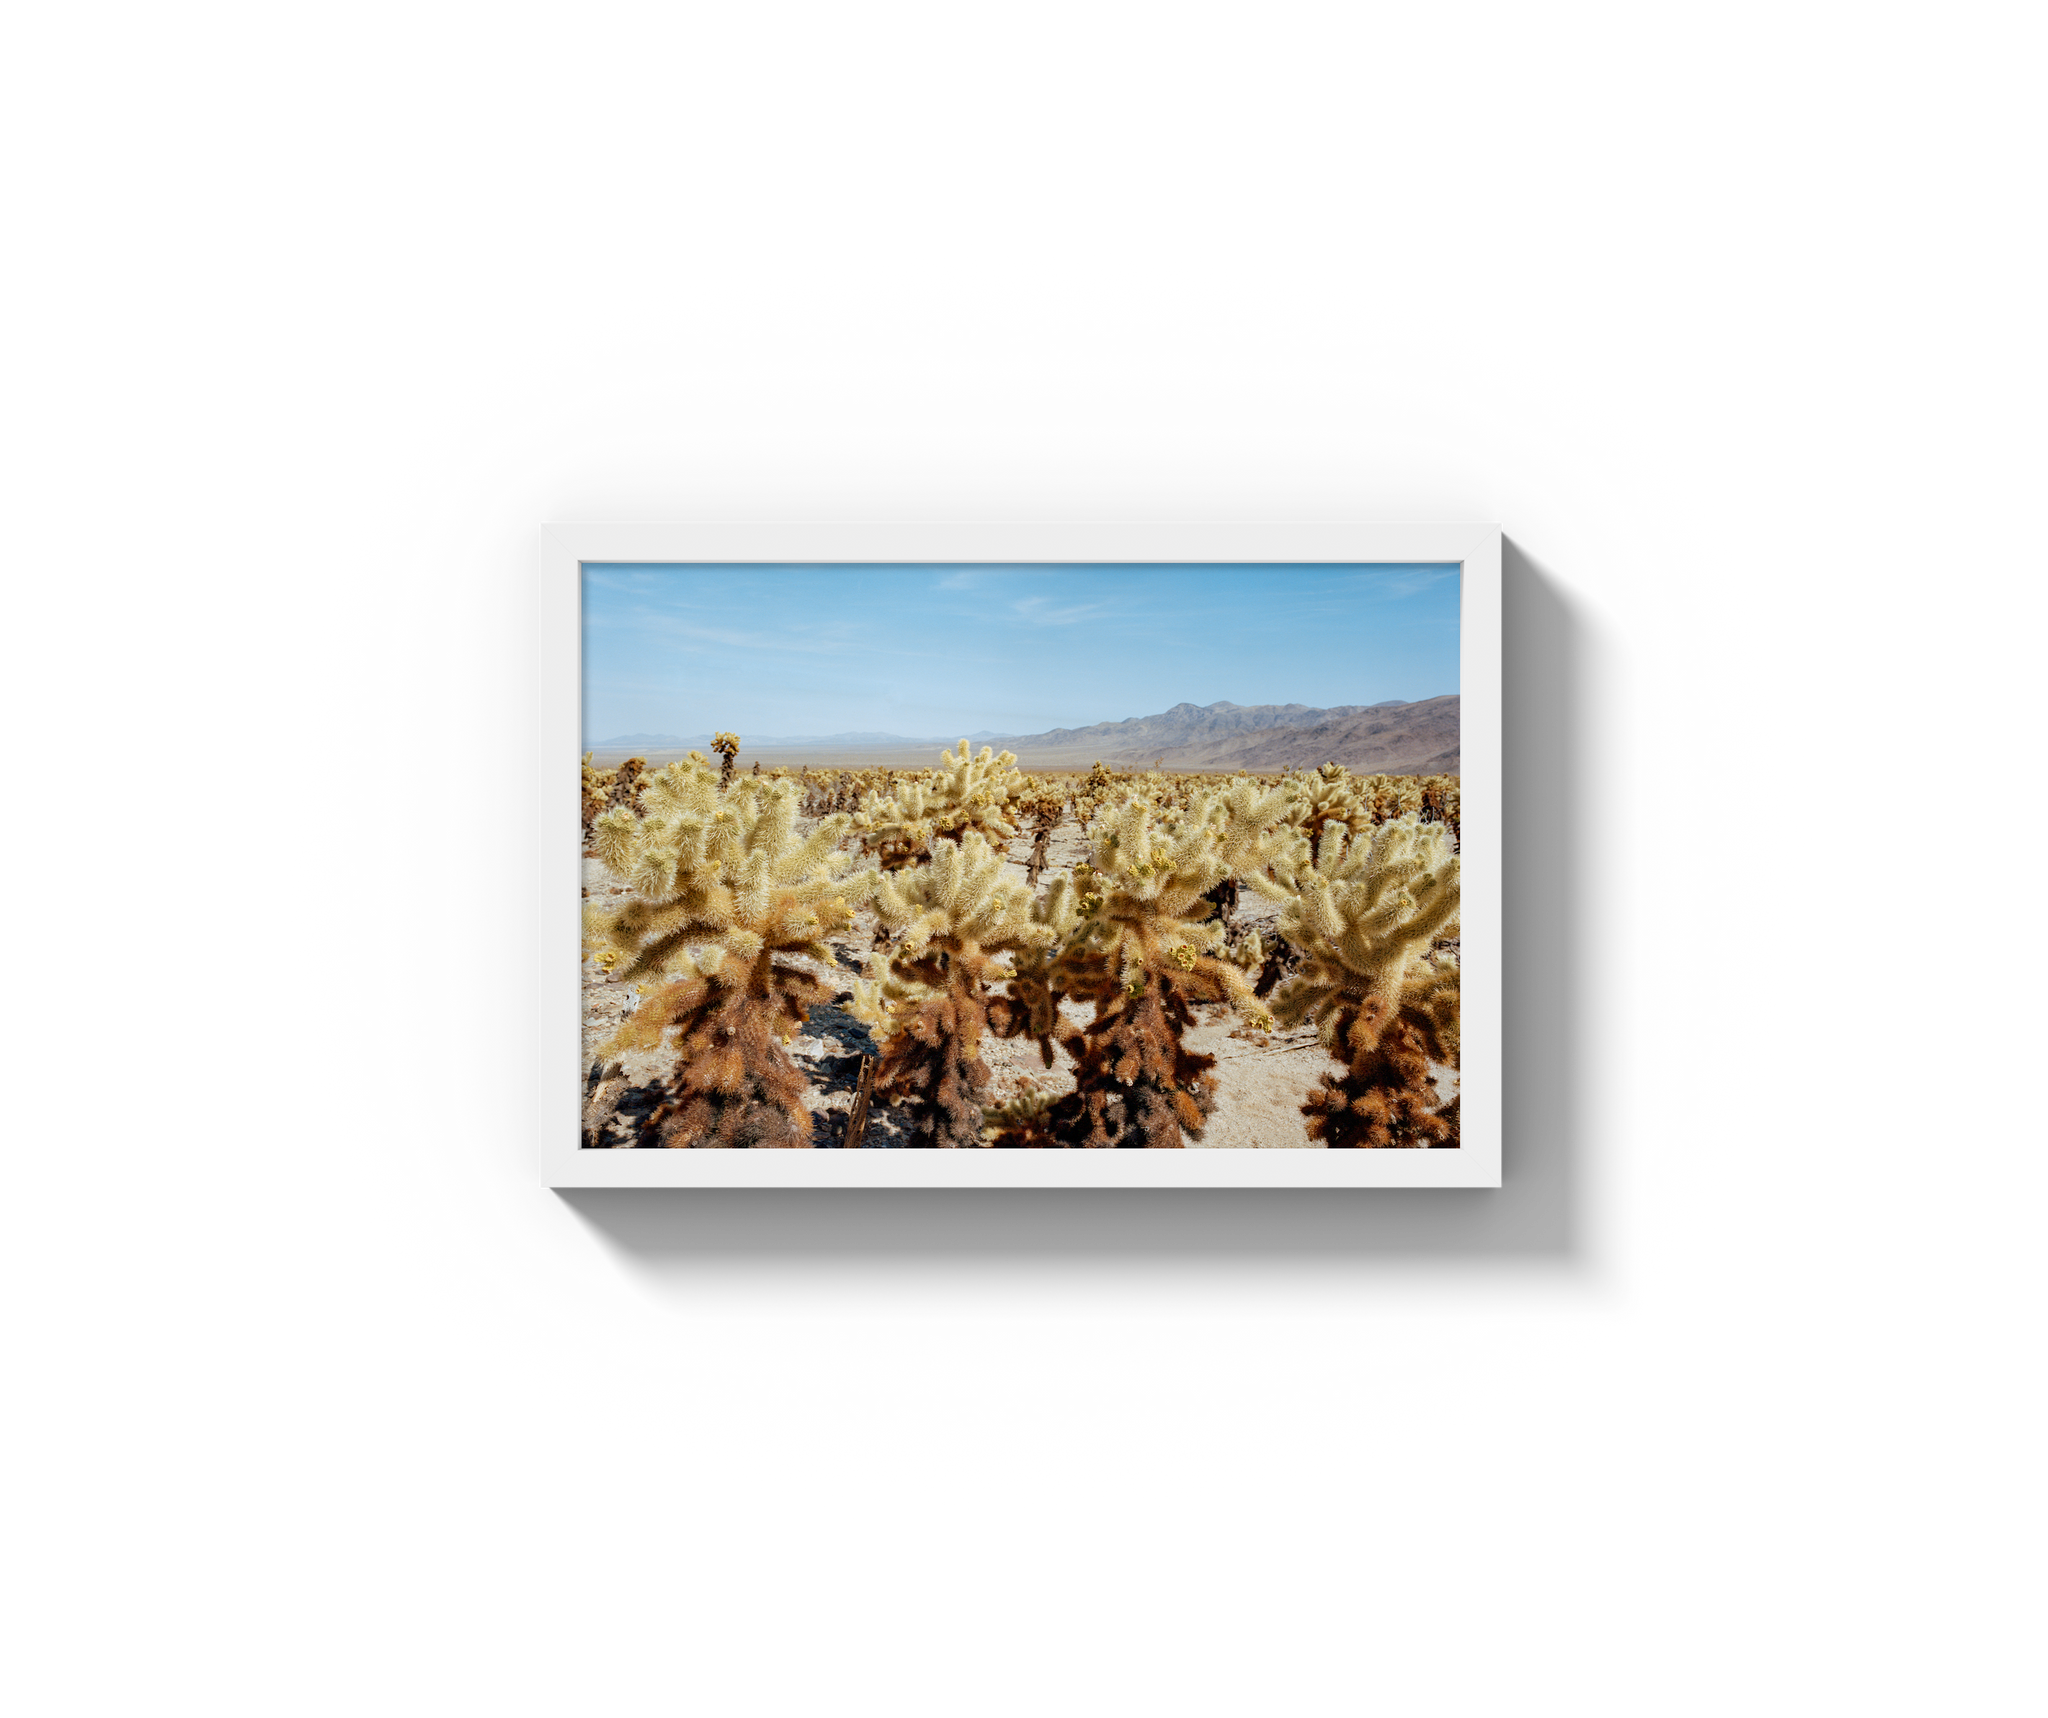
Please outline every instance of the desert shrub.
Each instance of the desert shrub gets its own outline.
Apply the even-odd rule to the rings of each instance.
[[[1051,834],[1062,820],[1067,808],[1067,790],[1061,783],[1027,775],[1020,780],[1010,799],[1010,815],[1021,824],[1028,822],[1034,829],[1034,872],[1031,879],[1034,886],[1045,863],[1044,850]]]
[[[610,798],[609,790],[614,773],[594,767],[592,753],[584,753],[581,763],[581,822],[586,839],[591,833],[596,817],[609,806]]]
[[[719,782],[721,789],[728,787],[732,781],[737,753],[741,742],[738,734],[726,731],[719,731],[714,734],[712,746],[721,759],[721,768]]]
[[[1332,822],[1354,832],[1370,828],[1374,818],[1359,781],[1342,766],[1333,762],[1289,779],[1300,798],[1294,817],[1313,846]]]
[[[852,1012],[875,1029],[883,1044],[876,1080],[876,1093],[908,1108],[913,1142],[920,1146],[967,1147],[982,1145],[983,1108],[989,1072],[979,1053],[989,1026],[990,986],[1009,976],[1004,960],[1028,949],[1050,947],[1057,935],[1053,925],[1034,915],[1031,889],[1003,876],[1003,857],[976,831],[968,831],[958,843],[942,846],[927,865],[882,878],[873,897],[874,911],[896,936],[888,954],[874,956],[868,977],[857,984]]]
[[[1272,995],[1273,1014],[1282,1026],[1313,1019],[1321,1042],[1345,1068],[1342,1075],[1326,1074],[1302,1106],[1309,1136],[1334,1147],[1438,1146],[1458,1143],[1455,1105],[1440,1111],[1429,1063],[1457,1066],[1459,1006],[1457,962],[1436,944],[1457,934],[1460,906],[1459,863],[1444,828],[1409,816],[1359,836],[1335,828],[1326,833],[1310,863],[1299,847],[1279,860],[1276,881],[1260,876],[1252,885],[1284,901],[1279,933],[1302,954],[1302,968]]]
[[[647,767],[645,757],[633,756],[624,760],[613,773],[608,799],[608,808],[624,806],[630,809],[638,809],[638,791]]]
[[[864,848],[876,855],[884,871],[896,871],[929,860],[934,840],[958,841],[971,831],[1005,843],[1017,833],[1006,814],[1018,782],[1014,753],[994,754],[987,745],[974,755],[962,739],[958,753],[941,752],[942,768],[920,780],[903,782],[886,798],[872,790],[852,821]]]
[[[1041,821],[1034,832],[1032,844],[1026,864],[1026,883],[1035,890],[1049,861],[1049,845],[1053,827],[1052,820]]]
[[[1364,790],[1372,821],[1376,824],[1383,824],[1411,815],[1420,816],[1423,807],[1422,788],[1419,778],[1376,774],[1364,778]]]
[[[1460,778],[1455,775],[1436,775],[1421,779],[1421,814],[1424,820],[1438,822],[1448,826],[1456,843],[1461,835]]]
[[[1090,862],[1074,872],[1080,919],[1045,975],[1048,993],[1093,1004],[1093,1017],[1084,1028],[1062,1028],[1054,1013],[1052,1035],[1075,1057],[1077,1088],[1025,1127],[1009,1126],[998,1135],[1002,1144],[1063,1143],[1085,1147],[1176,1148],[1200,1134],[1213,1104],[1213,1057],[1189,1051],[1182,1041],[1196,1003],[1230,999],[1266,1023],[1241,970],[1218,956],[1223,938],[1206,893],[1235,869],[1262,866],[1273,844],[1292,835],[1274,828],[1285,806],[1285,794],[1263,796],[1247,784],[1200,801],[1188,815],[1160,820],[1151,804],[1134,794],[1096,824]]]
[[[807,1083],[783,1048],[815,1004],[829,999],[833,988],[780,956],[803,955],[831,964],[825,936],[850,924],[853,906],[872,888],[872,873],[843,876],[852,858],[834,851],[847,820],[826,818],[803,840],[794,833],[798,792],[793,782],[750,781],[724,792],[706,761],[696,756],[649,775],[643,791],[644,814],[613,808],[595,820],[594,851],[634,892],[618,909],[587,908],[585,934],[601,964],[611,954],[614,982],[643,981],[644,1000],[600,1055],[673,1043],[681,1060],[643,1129],[645,1143],[679,1147],[801,1147],[810,1144],[809,1116],[801,1100]]]

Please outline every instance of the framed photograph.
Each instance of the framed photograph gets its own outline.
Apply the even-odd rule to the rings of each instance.
[[[1501,1171],[1501,838],[1500,533],[1476,525],[548,525],[540,542],[540,1153],[549,1186],[1499,1186]]]

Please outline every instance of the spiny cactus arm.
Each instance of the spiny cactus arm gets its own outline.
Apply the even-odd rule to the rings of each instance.
[[[770,912],[763,919],[759,933],[760,947],[771,953],[801,955],[830,967],[836,963],[834,953],[826,938],[851,924],[851,908],[835,897],[812,903],[798,902],[779,892]]]
[[[703,933],[675,932],[669,936],[656,936],[646,941],[614,935],[609,946],[632,951],[622,960],[614,960],[608,969],[611,984],[628,985],[639,979],[660,979],[692,970],[693,951],[720,947]]]
[[[1011,955],[1052,942],[1053,933],[1033,920],[1030,911],[1030,891],[1024,886],[1005,879],[998,894],[995,890],[956,920],[962,948],[993,957]]]
[[[1461,1065],[1461,1002],[1460,969],[1456,957],[1445,951],[1428,958],[1412,972],[1402,995],[1402,1014],[1424,1031],[1432,1060],[1455,1069]]]
[[[683,930],[705,928],[714,934],[719,926],[721,903],[706,901],[701,896],[693,899],[656,901],[629,897],[621,905],[609,906],[600,902],[586,902],[583,915],[586,938],[629,952],[652,938],[670,935]],[[723,921],[730,923],[729,906]]]
[[[677,969],[673,981],[650,992],[598,1051],[602,1061],[626,1051],[659,1049],[668,1030],[704,1005],[710,993],[709,981],[722,969],[723,951],[708,949]]]
[[[707,815],[718,807],[717,776],[702,753],[693,751],[683,759],[651,772],[646,778],[642,804],[645,811],[654,816],[687,812]]]
[[[1349,837],[1353,832],[1352,826],[1343,818],[1329,820],[1303,832],[1309,851],[1309,867],[1328,875],[1346,852]]]
[[[1239,879],[1244,887],[1266,899],[1286,905],[1294,900],[1294,892],[1285,881],[1276,879],[1259,870],[1249,870],[1239,874]]]
[[[795,839],[795,824],[798,810],[796,790],[786,783],[749,777],[749,786],[754,791],[737,797],[745,835],[745,846],[748,853],[762,852],[778,859],[790,852]]]
[[[625,807],[607,809],[596,816],[592,825],[592,851],[614,875],[624,876],[630,873],[641,846],[641,820]]]
[[[1280,932],[1306,956],[1303,969],[1274,996],[1274,1013],[1286,1025],[1313,1017],[1325,1046],[1344,1056],[1338,1037],[1382,1033],[1398,1012],[1416,960],[1457,926],[1459,907],[1458,863],[1438,826],[1421,826],[1411,818],[1376,828],[1369,837],[1353,836],[1346,852],[1322,851],[1316,869],[1299,879],[1295,899],[1282,916]]]
[[[869,789],[862,796],[860,803],[851,815],[853,828],[863,833],[869,832],[888,822],[893,822],[900,814],[900,808],[896,800],[885,798],[873,789]]]
[[[843,813],[829,815],[820,819],[809,836],[776,860],[774,874],[777,882],[788,882],[800,878],[810,878],[821,866],[842,871],[851,861],[851,856],[837,851],[839,843],[852,823],[851,817]]]
[[[912,957],[921,954],[933,935],[944,929],[948,916],[944,908],[932,898],[930,888],[918,885],[932,874],[927,867],[915,871],[879,872],[868,900],[881,924],[896,934],[900,944],[913,938]]]
[[[1325,1048],[1337,1053],[1337,1019],[1334,1006],[1342,1000],[1347,986],[1340,968],[1334,976],[1330,964],[1311,956],[1302,970],[1285,980],[1269,998],[1272,1016],[1280,1027],[1290,1029],[1312,1018]]]

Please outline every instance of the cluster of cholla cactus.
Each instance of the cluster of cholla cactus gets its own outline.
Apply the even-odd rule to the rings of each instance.
[[[1239,968],[1222,957],[1223,932],[1207,894],[1233,871],[1264,868],[1281,844],[1299,840],[1282,819],[1291,799],[1283,788],[1264,795],[1247,782],[1204,799],[1186,815],[1160,817],[1149,803],[1133,796],[1096,824],[1090,860],[1074,872],[1077,922],[1045,974],[1049,994],[1093,1005],[1092,1020],[1056,1033],[1075,1060],[1077,1087],[1067,1097],[1006,1116],[996,1143],[1033,1146],[1057,1143],[1094,1147],[1178,1147],[1201,1134],[1214,1102],[1213,1057],[1190,1051],[1182,1041],[1197,1002],[1237,1002],[1254,1025],[1272,1024]]]
[[[594,852],[633,892],[625,906],[586,910],[585,939],[615,982],[640,982],[644,999],[600,1056],[670,1044],[680,1059],[642,1130],[643,1144],[705,1147],[801,1147],[812,1143],[804,1080],[784,1048],[814,1006],[834,993],[812,973],[779,957],[799,955],[830,963],[827,935],[850,924],[854,907],[872,885],[872,873],[844,876],[852,857],[835,851],[848,819],[825,818],[804,838],[796,833],[798,789],[793,782],[751,779],[723,787],[700,753],[648,776],[641,814],[623,806],[604,812],[594,822]]]
[[[1292,778],[1301,797],[1300,824],[1312,845],[1320,841],[1323,831],[1333,823],[1355,832],[1371,827],[1374,820],[1369,803],[1369,789],[1361,793],[1361,783],[1341,765],[1331,761],[1320,769]]]
[[[613,769],[599,769],[593,765],[593,754],[585,753],[582,760],[581,779],[581,820],[586,839],[591,835],[596,818],[605,810],[618,806],[637,807],[639,790],[646,770],[646,759],[637,756],[628,758]]]
[[[586,752],[581,759],[581,790],[580,797],[582,829],[586,838],[590,835],[595,819],[609,804],[609,772],[598,769],[593,762],[593,753]]]
[[[971,831],[1005,843],[1017,833],[1005,814],[1020,780],[1012,753],[995,754],[989,746],[972,755],[964,738],[957,753],[941,752],[942,768],[921,779],[904,782],[888,799],[871,791],[852,820],[863,846],[876,856],[884,871],[896,871],[930,860],[934,840],[957,842]]]
[[[990,986],[1011,977],[1005,961],[1049,950],[1059,938],[1058,922],[1034,913],[1033,890],[1003,876],[1003,855],[972,829],[959,842],[942,845],[928,864],[884,877],[873,894],[873,910],[896,935],[886,954],[878,950],[863,981],[857,984],[853,1012],[876,1030],[884,1045],[876,1078],[875,1093],[908,1108],[914,1145],[943,1147],[980,1146],[983,1142],[983,1104],[990,1073],[979,1052],[995,1002],[1007,1027],[1015,1008],[1009,999],[994,999]]]
[[[1072,791],[1072,802],[1075,813],[1084,825],[1092,821],[1117,792],[1121,781],[1118,774],[1097,759],[1087,774],[1075,782]],[[1129,778],[1122,778],[1127,786]]]
[[[1309,1136],[1333,1147],[1446,1146],[1458,1143],[1457,1104],[1440,1107],[1429,1064],[1458,1065],[1459,971],[1455,955],[1440,945],[1457,938],[1460,908],[1459,863],[1444,828],[1407,816],[1362,835],[1331,827],[1309,857],[1304,844],[1281,856],[1268,872],[1250,878],[1252,886],[1284,903],[1279,934],[1302,953],[1302,968],[1272,994],[1273,1014],[1283,1027],[1312,1019],[1324,1047],[1346,1067],[1342,1076],[1326,1074],[1303,1106]]]
[[[639,792],[647,767],[645,757],[633,756],[625,759],[616,769],[609,796],[609,807],[638,808]]]
[[[1012,806],[1018,815],[1035,823],[1056,826],[1068,808],[1070,791],[1064,782],[1056,778],[1024,775],[1019,780],[1012,794]]]
[[[1414,777],[1375,775],[1365,778],[1364,784],[1372,819],[1375,824],[1383,824],[1405,816],[1420,814],[1423,802],[1421,780]]]
[[[1455,842],[1461,829],[1460,781],[1457,776],[1437,775],[1421,779],[1421,815],[1424,820],[1443,824],[1449,828]]]
[[[803,790],[802,813],[806,816],[821,816],[848,809],[847,796],[850,790],[850,778],[847,772],[816,771],[807,768],[800,771],[797,778]]]
[[[638,1131],[641,1144],[795,1146],[812,1143],[804,1077],[783,1048],[815,1006],[834,996],[828,938],[871,902],[878,928],[853,1007],[881,1044],[874,1095],[901,1110],[916,1144],[943,1147],[1176,1147],[1200,1138],[1214,1107],[1214,1061],[1185,1044],[1197,1007],[1226,1001],[1255,1030],[1311,1022],[1342,1071],[1325,1075],[1302,1104],[1308,1138],[1333,1147],[1455,1145],[1458,1106],[1439,1103],[1433,1072],[1458,1062],[1458,778],[1355,775],[1339,766],[1230,778],[1155,769],[1023,776],[1010,753],[945,751],[939,769],[735,772],[738,736],[717,734],[718,770],[699,752],[665,770],[584,768],[584,811],[593,851],[633,893],[624,907],[586,911],[591,958],[614,982],[637,985],[643,1001],[599,1057],[667,1045],[679,1059]],[[992,1110],[983,1048],[990,1038],[1034,1041],[1047,1068],[1071,1057],[1075,1086],[1061,1097],[1035,1090]],[[1069,874],[1049,874],[1051,832],[1072,809],[1087,829],[1088,857]],[[1263,933],[1235,917],[1241,886],[1281,903],[1282,916]],[[1034,835],[1023,883],[1004,874],[1009,844],[1023,827]]]
[[[853,812],[868,795],[890,796],[899,780],[924,779],[930,772],[910,772],[886,768],[870,768],[855,770],[822,770],[803,768],[794,773],[804,792],[803,816],[821,816],[843,811]]]

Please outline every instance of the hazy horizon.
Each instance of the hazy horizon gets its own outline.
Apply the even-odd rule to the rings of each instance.
[[[990,732],[1019,736],[1154,715],[1181,703],[1316,706],[1418,701],[1459,692],[1457,565],[1016,565],[670,566],[585,564],[583,579],[584,745],[635,734],[691,735],[724,729],[765,737],[875,732],[919,738]]]

